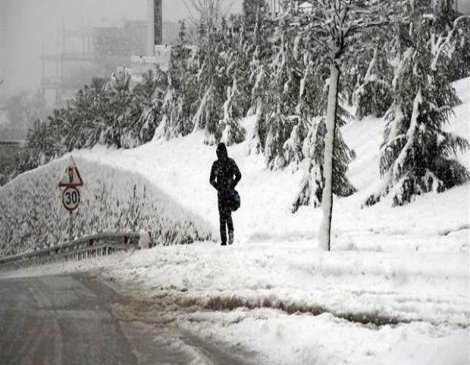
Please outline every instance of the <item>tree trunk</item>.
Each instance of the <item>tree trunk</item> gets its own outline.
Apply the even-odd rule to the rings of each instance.
[[[333,169],[333,149],[336,124],[336,116],[338,89],[340,71],[334,59],[330,65],[329,93],[328,97],[327,114],[326,129],[323,172],[324,172],[325,184],[322,195],[322,203],[323,217],[319,232],[319,237],[320,247],[325,250],[330,250],[330,238],[333,203],[332,189]]]

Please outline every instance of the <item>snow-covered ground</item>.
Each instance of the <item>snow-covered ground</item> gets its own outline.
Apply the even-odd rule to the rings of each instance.
[[[234,246],[222,247],[211,242],[200,242],[187,246],[155,247],[150,250],[85,261],[27,269],[1,276],[83,271],[96,270],[123,292],[148,303],[169,302],[165,310],[158,306],[158,315],[176,319],[176,325],[214,341],[254,351],[256,364],[468,364],[470,341],[470,260],[469,256],[470,208],[470,183],[439,194],[430,193],[403,207],[392,208],[387,198],[372,208],[361,208],[365,198],[375,190],[380,178],[378,169],[379,147],[382,140],[383,121],[371,118],[345,126],[342,131],[348,145],[356,150],[357,157],[350,167],[349,178],[360,192],[348,198],[335,199],[334,206],[332,252],[319,251],[316,237],[322,210],[304,206],[295,216],[289,211],[302,176],[300,171],[267,171],[261,156],[248,155],[245,143],[229,148],[229,155],[237,161],[243,176],[238,189],[242,198],[242,207],[233,215],[237,240]],[[73,153],[78,160],[139,174],[193,217],[200,217],[211,224],[210,230],[217,237],[218,218],[215,192],[208,182],[211,164],[215,158],[215,148],[202,144],[203,136],[197,134],[163,143],[156,141],[132,150],[109,150],[101,148]],[[470,78],[455,84],[463,104],[457,108],[448,129],[470,139]],[[470,154],[457,156],[470,169]],[[246,125],[249,129],[254,120],[246,119]]]
[[[114,232],[121,232],[141,230],[151,233],[154,240],[162,245],[192,242],[198,240],[211,238],[211,229],[207,221],[199,215],[189,214],[186,208],[181,206],[173,199],[139,173],[134,173],[77,156],[77,160],[81,173],[85,178],[85,185],[81,189],[80,207],[69,217],[61,202],[61,191],[58,184],[69,162],[67,157],[21,175],[0,189],[0,256],[15,254],[56,245],[69,239],[68,228],[72,217],[71,232],[73,237],[80,237],[109,231]]]

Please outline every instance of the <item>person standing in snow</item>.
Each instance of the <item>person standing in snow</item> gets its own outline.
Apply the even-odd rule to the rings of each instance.
[[[234,232],[233,223],[231,215],[230,202],[230,189],[234,189],[242,177],[240,171],[234,160],[228,157],[227,149],[224,143],[219,143],[216,151],[218,159],[212,165],[210,177],[210,183],[218,192],[218,204],[220,228],[221,242],[222,245],[226,245],[227,241],[227,235],[226,231],[228,228],[229,244],[232,244],[234,239]]]

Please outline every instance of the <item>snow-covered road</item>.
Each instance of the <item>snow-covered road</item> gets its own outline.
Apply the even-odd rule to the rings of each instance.
[[[0,280],[0,287],[0,360],[1,364],[113,364],[137,364],[136,358],[132,352],[127,340],[121,331],[118,322],[110,313],[106,300],[110,298],[110,290],[102,285],[85,285],[79,280],[71,276],[50,276],[33,278]]]
[[[234,353],[221,346],[217,347],[192,333],[177,328],[169,322],[158,321],[159,311],[141,301],[137,302],[121,296],[92,276],[84,275],[62,275],[0,280],[0,363],[7,365],[11,364],[32,365],[59,365],[66,364],[73,365],[120,364],[124,365],[179,364],[232,364],[237,365],[252,364],[247,358],[250,354],[240,349]],[[141,309],[151,307],[151,317],[148,311]]]
[[[468,259],[459,253],[409,253],[401,255],[384,252],[335,251],[328,253],[318,251],[309,241],[284,243],[257,243],[227,247],[221,247],[209,242],[186,246],[160,247],[133,253],[121,253],[114,256],[27,269],[6,275],[16,276],[64,272],[91,272],[97,274],[117,290],[142,305],[132,311],[147,320],[158,317],[158,322],[170,323],[221,348],[248,349],[253,352],[254,363],[293,364],[331,363],[343,364],[466,364],[469,354],[469,292]]]

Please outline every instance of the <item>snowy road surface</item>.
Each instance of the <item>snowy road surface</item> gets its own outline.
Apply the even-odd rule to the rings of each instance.
[[[0,336],[0,364],[136,364],[136,360],[125,337],[121,331],[118,323],[106,306],[106,300],[112,296],[112,292],[90,282],[86,285],[78,279],[71,276],[53,276],[35,278],[2,280],[0,284],[0,326],[2,330]]]
[[[242,359],[202,341],[195,337],[181,333],[177,335],[162,324],[155,322],[149,324],[136,320],[136,315],[128,312],[128,308],[141,309],[139,305],[118,296],[113,290],[90,277],[69,275],[0,280],[0,365],[77,364],[164,364],[221,363],[244,364]]]
[[[119,319],[126,337],[137,340],[131,344],[144,358],[141,363],[148,363],[162,355],[147,353],[150,348],[174,351],[176,358],[184,357],[184,361],[169,360],[166,364],[229,364],[246,363],[248,358],[254,364],[308,365],[312,364],[403,365],[469,365],[469,271],[468,256],[459,253],[413,252],[404,253],[344,250],[321,252],[308,241],[287,243],[255,243],[225,247],[206,242],[121,253],[87,260],[58,263],[2,273],[0,277],[40,276],[64,273],[80,273],[99,278],[126,299],[112,305],[112,315]],[[241,360],[233,359],[232,353],[241,356]]]

